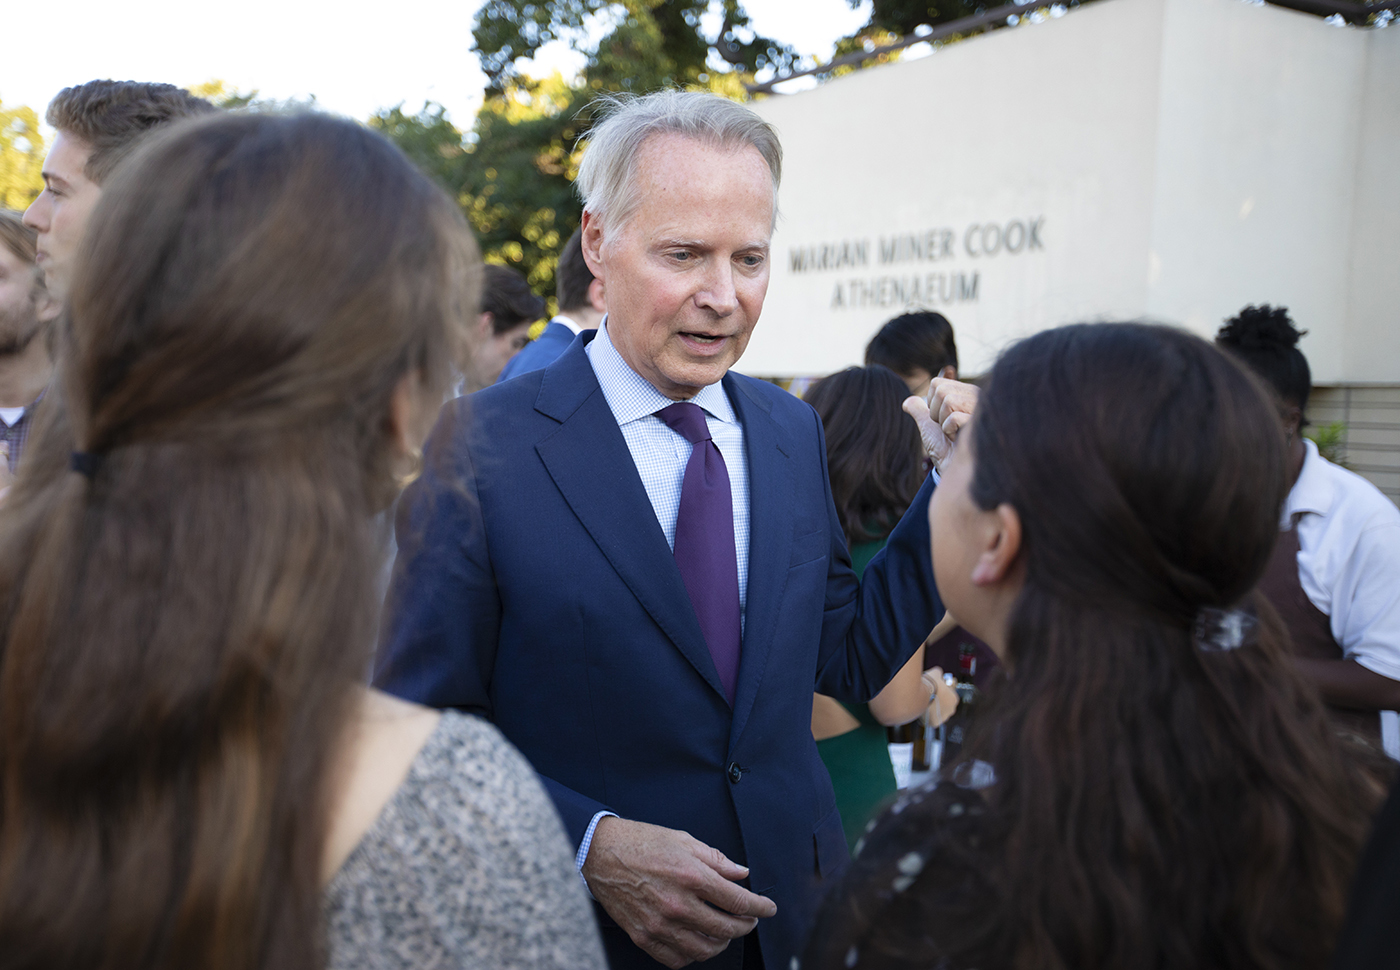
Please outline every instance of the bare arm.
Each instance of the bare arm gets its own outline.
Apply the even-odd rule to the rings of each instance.
[[[1334,706],[1368,711],[1387,710],[1400,710],[1400,682],[1376,673],[1352,659],[1332,660],[1294,658],[1295,665],[1306,678],[1316,685],[1324,701]]]

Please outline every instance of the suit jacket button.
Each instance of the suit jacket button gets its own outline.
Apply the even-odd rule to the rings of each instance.
[[[732,784],[738,784],[741,780],[744,769],[736,762],[731,762],[728,766],[728,777]]]

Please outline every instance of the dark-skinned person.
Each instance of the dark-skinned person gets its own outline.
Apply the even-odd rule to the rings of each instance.
[[[799,966],[804,970],[939,967],[983,970],[1174,967],[1281,970],[1325,967],[1338,934],[1357,857],[1380,794],[1356,763],[1341,756],[1319,699],[1289,661],[1282,626],[1255,588],[1271,554],[1286,490],[1276,412],[1258,381],[1227,355],[1195,336],[1166,327],[1108,323],[1049,329],[1004,351],[946,463],[929,512],[936,581],[952,612],[1001,656],[1006,671],[962,751],[937,782],[902,795],[879,820],[837,888],[825,898]]]
[[[481,263],[458,207],[384,138],[351,122],[311,114],[222,116],[172,126],[109,176],[73,263],[51,419],[37,428],[0,525],[0,961],[6,968],[215,968],[604,967],[600,942],[557,815],[527,762],[484,720],[410,705],[361,686],[375,632],[376,516],[421,463],[420,450],[477,307]]]
[[[1275,396],[1286,455],[1287,498],[1281,515],[1279,540],[1260,588],[1278,611],[1290,633],[1296,666],[1319,690],[1336,727],[1361,757],[1381,753],[1381,712],[1400,709],[1400,510],[1366,479],[1323,458],[1315,443],[1304,437],[1311,384],[1310,366],[1297,344],[1302,335],[1284,307],[1248,306],[1221,328],[1215,341],[1264,380]]]
[[[917,425],[900,407],[909,395],[905,383],[888,368],[877,366],[848,368],[819,380],[803,396],[823,420],[832,496],[858,578],[880,549],[922,485],[924,453]],[[896,777],[890,758],[885,728],[910,722],[926,713],[940,723],[957,709],[957,694],[943,681],[940,667],[925,672],[922,645],[886,686],[866,704],[844,703],[821,693],[815,693],[811,727],[821,757],[830,774],[848,845],[853,848],[877,808],[896,793]]]

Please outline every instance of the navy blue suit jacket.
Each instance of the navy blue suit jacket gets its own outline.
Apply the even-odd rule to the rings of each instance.
[[[417,703],[474,711],[494,722],[540,773],[576,846],[598,810],[687,832],[750,868],[749,888],[775,899],[779,913],[758,928],[765,965],[781,970],[799,950],[820,884],[845,868],[847,850],[830,782],[810,732],[813,690],[851,701],[867,701],[914,652],[942,613],[932,580],[926,507],[933,487],[926,486],[858,583],[831,500],[821,423],[811,407],[771,384],[729,373],[722,383],[744,428],[750,478],[750,561],[744,631],[735,701],[730,708],[676,564],[618,426],[584,352],[590,330],[549,367],[448,404],[429,444],[426,473],[404,496],[397,523],[399,548],[376,684]],[[599,915],[614,967],[654,965],[607,918]],[[735,944],[706,966],[737,965],[742,948]]]
[[[508,361],[497,382],[503,382],[517,376],[544,368],[560,356],[576,338],[572,330],[563,324],[551,321],[536,339],[530,342]]]

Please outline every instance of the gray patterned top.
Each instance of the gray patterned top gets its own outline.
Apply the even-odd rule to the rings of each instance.
[[[324,898],[330,970],[431,970],[472,967],[541,970],[604,970],[606,965],[591,908],[573,862],[561,824],[540,783],[522,756],[487,721],[447,711],[411,766],[407,777],[328,886]]]

